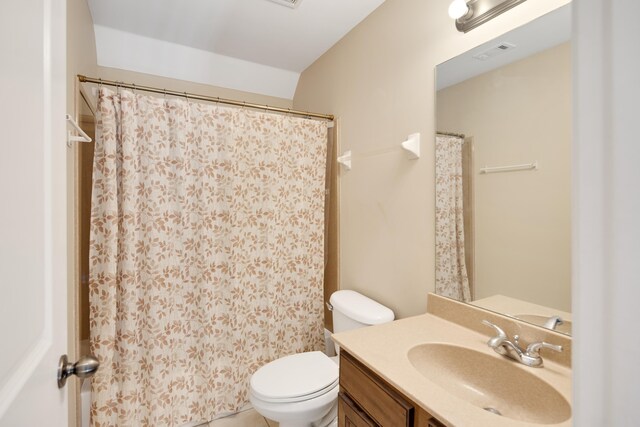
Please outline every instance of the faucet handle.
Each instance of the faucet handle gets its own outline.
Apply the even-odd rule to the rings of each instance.
[[[564,348],[560,345],[555,345],[544,342],[536,342],[538,343],[533,343],[528,346],[526,352],[527,355],[533,357],[539,357],[539,351],[543,348],[549,349],[558,352],[562,352]]]
[[[487,320],[482,320],[482,322],[483,324],[493,328],[499,336],[505,338],[506,340],[507,336],[506,333],[498,326],[491,322]]]
[[[499,346],[508,339],[506,333],[498,326],[487,320],[482,321],[483,324],[493,328],[496,331],[497,335],[489,340],[487,343],[490,347],[495,348]]]
[[[543,327],[554,330],[560,325],[563,325],[564,323],[563,319],[559,316],[558,315],[554,315],[547,319],[543,326]]]

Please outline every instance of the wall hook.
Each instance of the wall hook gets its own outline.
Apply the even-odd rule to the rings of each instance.
[[[409,135],[407,140],[403,141],[401,144],[402,148],[407,151],[410,159],[418,159],[420,156],[420,133],[415,133],[410,135]]]
[[[337,158],[337,162],[342,165],[347,169],[345,170],[351,170],[352,166],[352,153],[350,150],[345,152],[344,151],[343,155]]]

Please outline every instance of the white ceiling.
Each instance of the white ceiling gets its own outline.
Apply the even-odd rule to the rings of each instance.
[[[295,91],[299,74],[381,4],[385,0],[302,0],[295,9],[267,0],[88,0],[94,24],[99,65],[136,71],[291,99]]]

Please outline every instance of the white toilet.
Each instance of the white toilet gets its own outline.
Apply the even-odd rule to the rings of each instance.
[[[250,382],[250,401],[256,411],[265,417],[279,423],[281,427],[318,427],[337,426],[337,398],[339,389],[338,380],[339,373],[337,356],[331,358],[318,351],[290,355],[271,362],[257,370],[252,376]],[[332,308],[334,333],[342,332],[352,329],[389,322],[394,319],[394,313],[388,308],[354,291],[342,290],[332,294],[330,301]]]

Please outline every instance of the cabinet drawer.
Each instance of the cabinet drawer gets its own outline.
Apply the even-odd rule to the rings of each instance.
[[[411,427],[413,423],[414,411],[413,405],[380,378],[346,352],[340,351],[340,386],[343,391],[378,424],[383,427]]]
[[[377,427],[375,423],[359,408],[354,403],[348,396],[343,393],[339,393],[338,409],[339,417],[339,422],[338,427]]]

